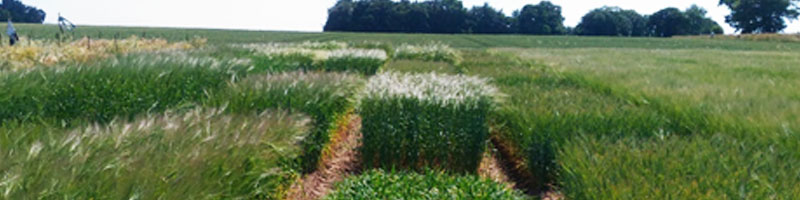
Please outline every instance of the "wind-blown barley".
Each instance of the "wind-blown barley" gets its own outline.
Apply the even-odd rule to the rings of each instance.
[[[98,60],[109,57],[116,54],[123,54],[139,52],[153,52],[183,50],[198,48],[205,45],[205,39],[195,39],[195,41],[185,42],[169,42],[163,39],[144,39],[133,36],[129,38],[119,40],[97,39],[91,40],[87,38],[67,43],[61,44],[52,41],[34,40],[26,40],[18,45],[8,47],[0,48],[0,71],[5,70],[17,70],[24,69],[39,65],[44,66],[52,66],[63,63],[84,63]]]
[[[11,135],[15,138],[0,136],[0,156],[0,173],[3,178],[0,184],[0,199],[53,198],[77,198],[128,199],[136,196],[147,199],[201,198],[217,198],[270,199],[281,198],[289,184],[299,176],[291,162],[299,156],[302,150],[299,144],[308,132],[309,119],[304,116],[277,111],[269,111],[258,114],[230,114],[221,109],[194,109],[184,113],[171,111],[139,118],[133,121],[115,120],[107,124],[94,124],[69,130],[64,130],[43,125],[16,125],[0,127],[0,134]]]

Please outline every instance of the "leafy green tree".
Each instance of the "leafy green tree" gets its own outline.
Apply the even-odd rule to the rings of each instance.
[[[561,13],[561,7],[548,1],[543,1],[536,5],[525,5],[522,10],[514,13],[515,23],[515,27],[518,33],[524,34],[545,35],[552,35],[563,34],[567,33],[563,24],[564,18]]]
[[[351,28],[352,21],[354,9],[354,4],[352,0],[339,0],[333,7],[329,9],[328,13],[328,19],[323,29],[325,31],[353,31]]]
[[[725,32],[720,25],[715,21],[707,17],[706,18],[707,11],[701,7],[694,5],[687,9],[684,13],[687,17],[689,21],[689,29],[687,34],[692,35],[710,34],[711,33],[718,34],[722,34]]]
[[[778,32],[786,28],[785,19],[797,19],[800,14],[800,6],[797,5],[800,0],[720,0],[719,4],[724,5],[730,8],[731,14],[726,17],[726,22],[735,28],[745,34],[754,33],[773,33]]]
[[[575,28],[578,35],[603,36],[638,36],[638,34],[645,32],[644,27],[639,27],[642,23],[636,24],[635,22],[643,17],[634,11],[630,10],[626,10],[616,7],[603,7],[591,11],[584,16],[583,17],[581,23]],[[636,13],[635,16],[632,14]]]
[[[625,35],[630,36],[634,36],[638,37],[645,36],[649,36],[650,33],[647,27],[648,17],[642,15],[633,10],[621,10],[619,14],[628,19],[631,24],[631,28],[630,32]]]
[[[393,32],[393,27],[390,26],[389,19],[391,19],[390,15],[394,4],[391,0],[368,0],[366,1],[357,1],[356,4],[353,15],[353,22],[352,26],[357,28],[353,31],[370,32]]]
[[[487,3],[480,7],[477,6],[472,8],[468,13],[468,20],[467,24],[469,33],[494,34],[506,33],[510,33],[511,19],[502,13],[502,11],[499,11],[493,8]]]
[[[714,21],[706,16],[706,10],[700,7],[694,5],[685,11],[681,11],[676,8],[666,8],[659,11],[650,16],[648,20],[648,26],[653,34],[653,36],[664,37],[671,37],[677,35],[696,35],[713,33],[718,34],[722,34],[723,32],[722,28]]]
[[[679,9],[670,7],[672,8],[666,8],[659,11],[650,16],[649,19],[648,24],[653,32],[654,36],[663,37],[671,37],[675,35],[683,35],[687,33],[690,28],[689,26],[690,22],[689,18],[681,11]]]
[[[431,29],[428,23],[429,17],[425,7],[418,4],[413,3],[408,0],[402,0],[394,6],[391,13],[389,18],[391,27],[397,31],[394,32],[402,32],[413,33],[426,32]]]
[[[463,3],[459,0],[433,0],[429,1],[423,2],[427,7],[429,16],[430,32],[435,33],[462,33],[466,29],[467,9],[463,8]]]
[[[13,22],[28,23],[43,23],[46,13],[42,10],[35,7],[25,5],[18,0],[2,0],[2,4],[0,4],[0,21],[6,22],[10,16]]]

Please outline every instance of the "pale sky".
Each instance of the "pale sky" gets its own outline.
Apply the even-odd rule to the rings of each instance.
[[[46,23],[56,23],[58,13],[79,25],[107,25],[132,26],[205,28],[263,30],[290,31],[304,31],[317,32],[322,30],[327,18],[327,9],[334,5],[337,0],[175,0],[22,0],[23,3],[41,8],[47,12]],[[565,26],[576,26],[580,21],[581,17],[592,9],[604,6],[616,6],[626,9],[632,9],[642,14],[651,14],[665,7],[676,7],[682,10],[696,4],[708,10],[710,16],[725,28],[726,33],[731,33],[734,29],[724,22],[724,16],[730,13],[726,7],[717,6],[719,0],[671,0],[667,1],[657,0],[551,0],[556,4],[562,6],[562,14],[566,19]],[[501,9],[508,15],[528,4],[538,4],[540,0],[463,0],[465,7],[480,5],[486,2],[497,9]],[[800,32],[800,22],[794,21],[789,23],[785,32],[792,33]]]

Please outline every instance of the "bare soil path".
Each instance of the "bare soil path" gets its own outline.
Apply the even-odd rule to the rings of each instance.
[[[335,134],[328,152],[323,155],[320,168],[314,172],[303,177],[301,181],[297,182],[291,186],[287,199],[298,200],[313,200],[322,198],[330,192],[333,188],[334,183],[342,180],[347,176],[359,173],[360,168],[358,149],[362,135],[360,131],[361,125],[361,118],[354,114],[350,114],[347,118],[348,123],[339,127]]]
[[[496,138],[492,138],[489,147],[484,155],[478,170],[478,174],[482,177],[488,178],[496,182],[504,184],[509,188],[518,190],[528,195],[540,198],[544,200],[557,200],[564,199],[562,195],[550,187],[546,189],[536,188],[537,183],[532,182],[533,178],[531,174],[527,172],[520,166],[523,166],[522,159],[515,155],[511,149]]]

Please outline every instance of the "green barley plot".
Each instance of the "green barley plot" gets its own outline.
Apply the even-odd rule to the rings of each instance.
[[[289,72],[276,74],[254,75],[232,85],[224,91],[217,93],[203,104],[208,107],[226,107],[229,112],[238,113],[260,112],[264,110],[277,109],[287,110],[293,113],[302,113],[308,115],[312,120],[313,128],[310,135],[303,142],[304,152],[300,162],[304,172],[310,172],[316,169],[320,155],[330,139],[330,131],[336,128],[335,123],[353,107],[355,94],[362,86],[363,82],[359,76],[342,73],[320,73]]]
[[[368,168],[389,168],[419,169],[430,168],[448,170],[454,172],[470,172],[477,169],[481,156],[484,151],[489,134],[487,116],[494,107],[496,92],[494,88],[488,85],[487,80],[475,77],[432,74],[404,74],[389,72],[376,75],[370,79],[365,90],[360,97],[358,111],[362,118],[363,146],[361,150],[364,165]]]
[[[119,119],[105,125],[95,124],[86,125],[67,130],[39,124],[13,124],[0,127],[0,175],[2,179],[0,198],[5,199],[130,199],[134,198],[151,199],[226,199],[230,198],[253,199],[281,199],[289,185],[299,177],[298,170],[290,162],[303,152],[298,142],[307,136],[309,121],[307,117],[278,111],[270,111],[257,114],[230,114],[220,109],[196,109],[185,112],[171,111],[139,117],[132,121]]]

